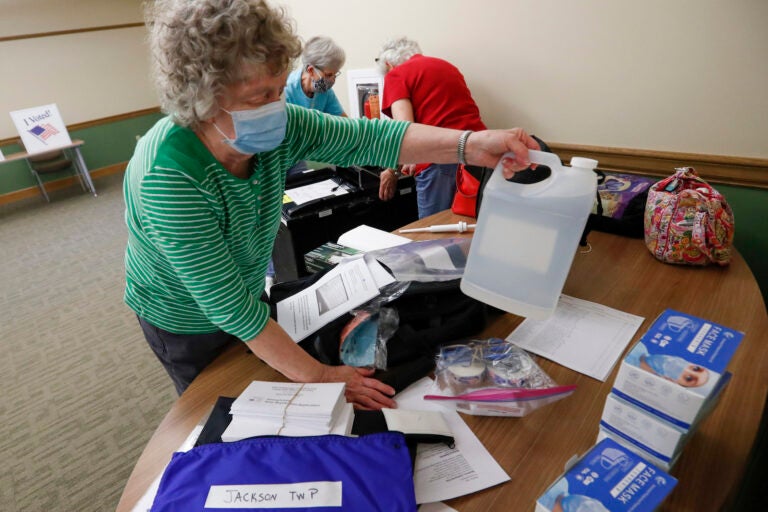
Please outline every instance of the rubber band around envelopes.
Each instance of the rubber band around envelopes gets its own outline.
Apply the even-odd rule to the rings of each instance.
[[[282,431],[286,427],[287,415],[288,408],[292,403],[299,395],[304,388],[305,384],[303,382],[293,395],[287,402],[283,410],[281,421],[281,425],[277,432],[277,435],[281,435]]]

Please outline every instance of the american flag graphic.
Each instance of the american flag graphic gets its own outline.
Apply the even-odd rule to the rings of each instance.
[[[59,133],[59,132],[55,127],[48,123],[40,125],[36,125],[27,131],[36,137],[43,142],[50,137]]]

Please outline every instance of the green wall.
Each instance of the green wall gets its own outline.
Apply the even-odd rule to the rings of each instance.
[[[755,189],[716,184],[715,188],[723,194],[734,212],[735,226],[735,233],[734,244],[749,265],[761,288],[764,302],[768,305],[768,229],[766,229],[766,220],[768,220],[768,190]]]
[[[101,125],[70,131],[70,138],[75,139],[81,139],[86,143],[80,148],[88,170],[92,171],[129,160],[135,147],[137,135],[142,135],[163,115],[159,113],[153,113]],[[0,167],[0,195],[28,188],[37,186],[27,166],[24,160],[4,163]],[[11,144],[2,147],[3,154],[7,155],[24,150],[18,144]],[[73,173],[67,171],[43,176],[44,181],[59,179]]]

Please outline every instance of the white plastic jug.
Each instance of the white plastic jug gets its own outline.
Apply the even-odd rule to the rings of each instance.
[[[590,159],[572,158],[570,167],[563,167],[555,154],[531,150],[530,162],[547,166],[552,170],[549,177],[537,183],[525,184],[505,181],[500,161],[484,189],[482,203],[460,288],[467,295],[506,311],[533,319],[545,319],[554,312],[568,274],[587,220],[596,198],[597,176],[593,171],[598,162]]]

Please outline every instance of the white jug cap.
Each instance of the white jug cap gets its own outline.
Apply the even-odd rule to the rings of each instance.
[[[593,159],[586,158],[580,157],[572,157],[570,161],[570,166],[573,167],[588,169],[594,169],[598,166],[598,161]]]

